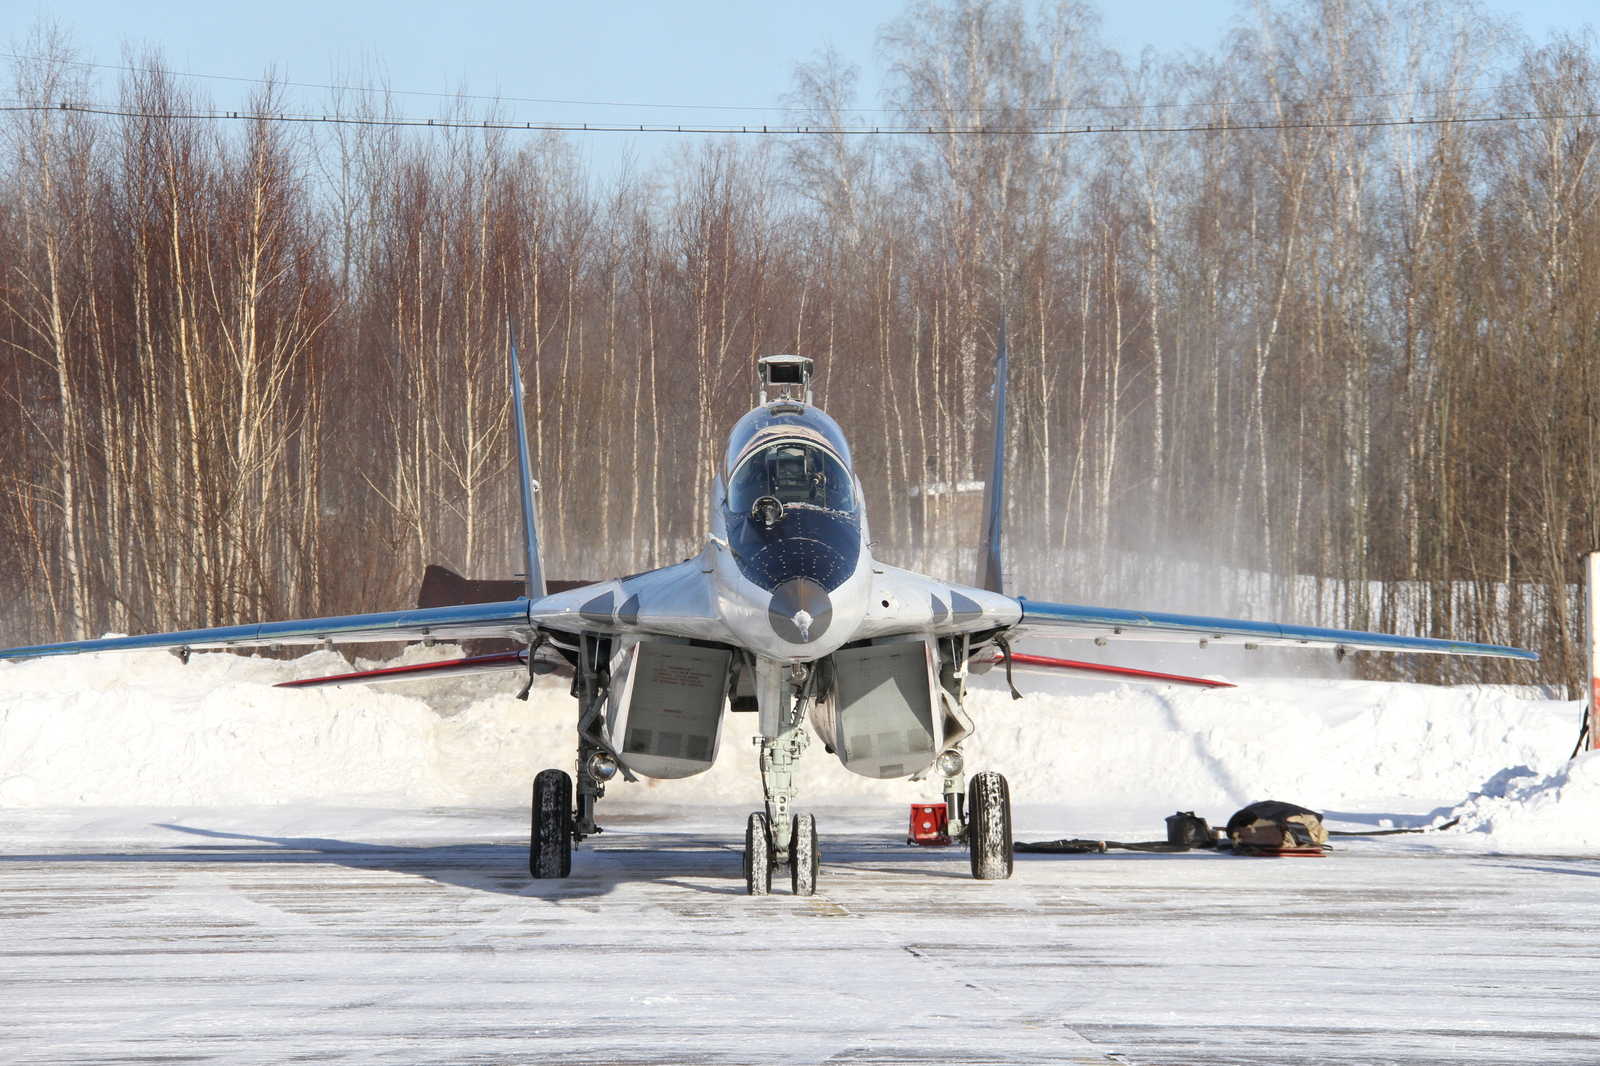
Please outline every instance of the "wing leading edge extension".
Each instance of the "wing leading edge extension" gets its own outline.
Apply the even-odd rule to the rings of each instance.
[[[270,646],[424,640],[430,638],[452,641],[467,638],[505,638],[531,644],[536,632],[529,619],[529,599],[511,601],[234,626],[145,635],[82,640],[0,650],[0,659],[18,659],[107,651],[181,649],[219,649]]]
[[[1519,648],[1430,638],[1197,616],[1049,603],[1018,598],[1023,610],[1019,628],[1041,630],[1065,630],[1064,636],[1173,642],[1195,640],[1205,643],[1343,648],[1348,651],[1362,650],[1498,657],[1537,661],[1537,653]]]

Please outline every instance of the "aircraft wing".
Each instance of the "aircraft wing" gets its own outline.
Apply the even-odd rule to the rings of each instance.
[[[219,649],[287,645],[304,645],[423,640],[429,638],[452,641],[465,638],[506,638],[529,644],[535,633],[529,619],[529,601],[525,598],[510,601],[292,621],[264,623],[144,635],[83,640],[0,650],[0,659],[16,659],[107,651],[175,649]]]
[[[635,630],[726,641],[730,639],[700,579],[700,562],[692,560],[614,581],[599,582],[530,602],[527,598],[497,602],[423,608],[400,611],[75,641],[0,650],[0,660],[66,655],[105,651],[178,649],[189,650],[426,640],[453,641],[469,638],[505,638],[524,644],[533,643],[540,628],[576,633],[585,630],[613,633]]]
[[[1537,661],[1537,653],[1519,648],[1429,638],[1241,620],[1049,603],[1018,598],[1023,613],[1017,628],[1056,631],[1057,635],[1074,637],[1179,642],[1343,648],[1348,651],[1363,650],[1499,657]]]

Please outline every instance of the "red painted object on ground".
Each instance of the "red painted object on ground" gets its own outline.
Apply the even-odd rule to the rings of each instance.
[[[948,834],[948,811],[945,803],[919,803],[911,805],[911,821],[907,843],[928,846],[947,846],[953,842]]]

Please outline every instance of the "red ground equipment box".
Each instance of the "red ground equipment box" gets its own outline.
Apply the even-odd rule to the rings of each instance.
[[[928,846],[945,846],[952,843],[948,833],[948,812],[945,802],[937,803],[921,803],[912,805],[910,827],[907,843]]]

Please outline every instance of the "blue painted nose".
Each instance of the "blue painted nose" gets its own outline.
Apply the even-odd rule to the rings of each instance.
[[[789,505],[783,509],[777,521],[769,528],[742,513],[729,513],[727,526],[730,546],[741,573],[759,588],[773,591],[795,579],[806,579],[823,591],[835,590],[855,571],[861,551],[860,518],[858,514],[835,512],[804,505]]]

